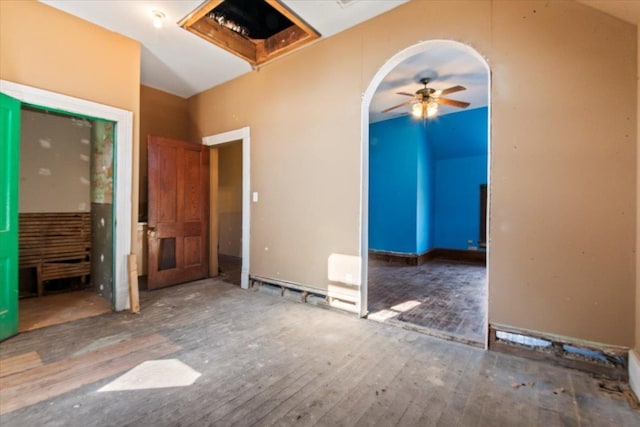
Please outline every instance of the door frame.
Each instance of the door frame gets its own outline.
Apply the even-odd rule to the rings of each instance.
[[[116,123],[115,134],[116,134],[114,164],[115,174],[114,247],[114,297],[113,306],[116,311],[126,310],[130,307],[127,265],[127,255],[131,253],[132,219],[132,184],[133,130],[133,112],[49,91],[28,86],[0,79],[0,91],[24,103],[44,108],[54,109],[70,113],[99,118],[111,121]]]
[[[486,267],[486,302],[484,348],[488,350],[488,333],[490,302],[489,298],[490,290],[490,224],[491,202],[491,166],[492,162],[491,149],[491,127],[492,119],[491,96],[492,74],[488,61],[474,48],[464,43],[453,40],[441,39],[434,39],[417,43],[400,51],[387,60],[374,75],[362,96],[361,110],[360,173],[360,224],[359,243],[361,262],[361,275],[359,299],[357,306],[357,311],[360,317],[365,317],[368,313],[368,258],[369,244],[368,240],[369,226],[369,126],[369,109],[373,97],[384,77],[405,60],[442,43],[455,44],[460,48],[478,59],[486,68],[488,72],[488,127],[487,134],[488,148],[487,171],[487,207],[486,228],[487,232]]]
[[[237,141],[242,141],[242,242],[241,289],[249,289],[250,253],[250,207],[251,201],[250,170],[250,127],[244,127],[239,129],[233,130],[226,132],[207,136],[202,139],[202,144],[214,148],[219,145]],[[212,210],[210,210],[210,215],[212,214]]]

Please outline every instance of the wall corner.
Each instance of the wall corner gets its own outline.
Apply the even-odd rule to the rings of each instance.
[[[636,397],[640,397],[640,354],[637,350],[631,349],[629,352],[629,383],[632,390],[635,393]]]

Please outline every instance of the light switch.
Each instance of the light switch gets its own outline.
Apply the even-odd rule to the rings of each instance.
[[[253,192],[252,194],[252,198],[253,202],[258,202],[258,192]]]

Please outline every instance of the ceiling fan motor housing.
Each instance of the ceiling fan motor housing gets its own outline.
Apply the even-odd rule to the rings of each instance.
[[[425,88],[417,90],[416,93],[416,97],[420,99],[421,101],[423,100],[427,100],[433,95],[435,91],[434,89],[425,87]]]

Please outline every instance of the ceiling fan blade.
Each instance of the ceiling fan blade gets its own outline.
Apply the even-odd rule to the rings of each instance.
[[[408,96],[415,97],[415,94],[413,94],[406,92],[398,92],[395,94]]]
[[[443,98],[438,98],[437,97],[436,102],[440,104],[444,104],[449,105],[460,108],[467,108],[470,104],[471,103],[459,101]]]
[[[439,91],[440,96],[441,95],[443,95],[460,91],[465,90],[466,90],[466,88],[462,86],[458,85]]]
[[[381,111],[383,113],[387,112],[394,109],[407,105],[408,105],[414,102],[412,99],[411,101],[407,101],[403,103],[397,105],[386,109]]]

